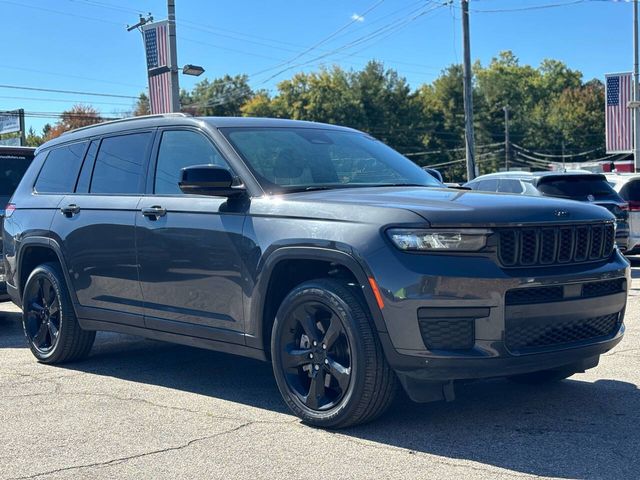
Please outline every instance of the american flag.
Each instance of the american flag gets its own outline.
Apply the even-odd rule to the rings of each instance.
[[[171,73],[166,69],[161,73],[155,73],[154,70],[169,66],[168,39],[168,21],[162,21],[148,24],[143,27],[143,34],[147,61],[149,88],[150,110],[152,114],[168,113],[171,112],[171,98],[170,79]]]
[[[633,82],[631,73],[622,73],[606,75],[606,147],[607,153],[627,153],[633,151],[633,143],[632,112],[627,103],[632,100],[632,86]]]

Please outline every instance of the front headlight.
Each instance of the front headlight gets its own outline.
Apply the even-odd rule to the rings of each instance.
[[[485,247],[488,235],[492,232],[484,229],[435,230],[419,229],[388,229],[387,233],[392,241],[399,249],[407,251],[449,251],[472,252],[478,251]]]

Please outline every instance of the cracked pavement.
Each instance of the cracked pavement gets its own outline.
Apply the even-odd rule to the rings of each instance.
[[[618,348],[602,357],[599,367],[555,385],[543,387],[515,385],[500,379],[459,386],[456,402],[418,405],[400,396],[388,413],[374,423],[338,432],[321,431],[305,426],[288,412],[278,393],[269,365],[248,359],[117,334],[99,333],[91,356],[85,361],[58,367],[39,365],[26,347],[21,329],[19,310],[9,303],[0,304],[0,479],[125,478],[378,478],[429,479],[550,477],[555,478],[640,478],[640,258],[633,260],[633,277],[626,319],[627,335]]]

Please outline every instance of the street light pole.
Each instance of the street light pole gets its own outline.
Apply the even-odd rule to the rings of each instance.
[[[168,33],[169,41],[168,43],[169,49],[170,87],[171,97],[170,102],[171,112],[180,112],[179,87],[178,73],[177,52],[176,30],[175,7],[175,0],[167,0],[168,18]]]
[[[463,70],[465,125],[466,161],[467,171],[467,181],[474,179],[476,175],[475,168],[475,152],[473,122],[473,115],[472,78],[469,31],[469,0],[461,0],[462,14],[463,42],[464,57]]]
[[[632,111],[634,128],[634,159],[635,171],[640,171],[640,114],[638,106],[639,96],[638,87],[640,72],[639,73],[638,28],[638,0],[634,0],[633,7],[633,23],[634,63],[633,83],[632,92],[632,100],[636,106]]]
[[[509,172],[510,149],[509,126],[509,108],[511,108],[507,105],[503,107],[505,118],[505,127],[504,125],[505,131],[505,170]]]

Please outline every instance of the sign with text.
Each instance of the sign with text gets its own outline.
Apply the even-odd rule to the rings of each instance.
[[[19,137],[11,137],[13,138],[0,139],[0,146],[21,146],[21,138]]]
[[[4,134],[18,132],[21,130],[20,112],[2,112],[0,115],[0,134]]]

